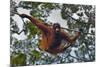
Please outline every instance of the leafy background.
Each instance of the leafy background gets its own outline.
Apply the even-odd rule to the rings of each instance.
[[[10,5],[10,40],[10,64],[13,65],[19,66],[31,65],[35,65],[52,64],[56,64],[78,62],[90,62],[95,61],[95,5],[90,5],[72,4],[67,4],[51,3],[35,2],[25,1],[21,1],[18,3],[13,0],[11,0]],[[31,15],[35,17],[44,22],[49,24],[53,22],[49,22],[47,17],[49,17],[52,12],[53,11],[60,10],[60,15],[65,22],[66,22],[65,26],[69,29],[71,29],[82,28],[83,30],[81,35],[74,45],[70,47],[65,51],[62,53],[55,55],[49,54],[51,53],[44,52],[38,49],[39,42],[41,34],[41,31],[28,20],[27,19],[23,19],[20,17],[18,18],[21,18],[16,20],[18,21],[15,21],[14,17],[18,17],[19,16],[15,13],[19,13],[18,10],[20,9],[27,10],[29,11],[29,15]],[[21,36],[19,37],[22,38],[23,34],[25,37],[24,39],[18,39],[17,36]],[[73,34],[73,31],[69,30],[66,30],[69,32]],[[63,25],[63,22],[59,22],[62,23]],[[20,23],[21,21],[22,23],[22,24]],[[75,16],[76,15],[78,16]]]

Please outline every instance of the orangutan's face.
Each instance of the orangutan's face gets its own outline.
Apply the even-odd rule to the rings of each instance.
[[[60,32],[60,25],[57,23],[56,22],[53,26],[54,31],[56,32]]]

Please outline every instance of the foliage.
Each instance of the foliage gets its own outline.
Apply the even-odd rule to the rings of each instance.
[[[35,50],[33,50],[32,52],[31,50],[31,55],[34,56],[34,60],[38,60],[41,56],[39,52]]]
[[[13,66],[20,66],[24,65],[25,67],[26,63],[26,56],[25,55],[21,53],[19,53],[15,54],[13,57],[12,55],[10,61],[11,59],[11,63],[9,63]]]
[[[68,20],[68,27],[71,29],[79,28],[83,29],[81,36],[79,40],[79,47],[78,51],[82,52],[79,54],[85,55],[83,57],[80,57],[84,59],[86,58],[84,57],[88,52],[89,58],[90,57],[92,56],[92,58],[90,58],[86,59],[89,61],[92,60],[90,61],[95,60],[95,56],[94,58],[95,54],[95,53],[92,55],[92,52],[92,51],[93,51],[96,52],[94,51],[95,49],[95,30],[91,30],[91,32],[90,29],[93,28],[91,29],[95,28],[95,12],[94,8],[95,10],[94,6],[90,5],[71,5],[73,4],[69,5],[71,4],[68,5],[64,4],[62,10],[62,17],[67,20]],[[79,17],[79,19],[75,19],[72,17],[71,17],[75,12]],[[93,49],[94,50],[91,51],[90,50],[90,46],[94,47],[93,48]],[[83,19],[84,17],[85,14],[87,17],[86,19]],[[67,16],[65,15],[67,12]],[[89,53],[90,52],[91,52],[91,53],[90,55]],[[91,19],[92,18],[94,19]],[[87,20],[89,21],[86,21]],[[90,33],[89,32],[90,30]]]
[[[95,61],[95,6],[93,5],[91,5],[67,4],[49,3],[35,2],[21,1],[17,6],[16,3],[13,1],[15,0],[11,0],[11,6],[10,8],[11,12],[10,16],[11,14],[10,20],[11,18],[10,29],[10,34],[11,32],[10,38],[11,43],[10,47],[11,51],[11,64],[18,65],[32,65],[49,64],[54,64],[65,63],[78,62],[82,62]],[[66,19],[66,27],[67,25],[69,29],[77,29],[75,28],[83,29],[83,30],[80,37],[73,46],[69,47],[66,51],[53,57],[53,55],[48,53],[39,51],[38,47],[39,43],[39,36],[41,33],[41,31],[33,24],[29,21],[23,21],[23,19],[22,18],[23,23],[23,27],[22,31],[19,31],[19,28],[17,24],[13,18],[16,14],[13,12],[17,12],[18,14],[18,9],[20,8],[24,8],[22,9],[30,10],[30,15],[31,15],[37,18],[42,21],[47,23],[47,17],[49,17],[51,13],[51,11],[56,10],[61,10],[61,16],[65,21]],[[12,36],[15,34],[19,35],[23,32],[24,32],[27,39],[21,40],[19,40],[15,37]],[[73,16],[74,14],[78,16],[78,18],[77,18]],[[70,31],[68,32],[73,33],[73,31]],[[20,53],[18,52],[19,50],[20,52]]]
[[[28,29],[30,33],[28,36],[29,39],[33,37],[31,36],[37,35],[35,34],[40,34],[40,30],[38,30],[38,28],[30,22],[29,21],[26,25],[26,26]]]

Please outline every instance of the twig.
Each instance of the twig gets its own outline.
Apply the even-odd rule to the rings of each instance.
[[[69,54],[69,56],[78,60],[81,60],[82,62],[82,59],[75,57]]]
[[[12,30],[11,30],[13,33],[17,33],[19,35],[25,30],[22,30],[19,32]]]

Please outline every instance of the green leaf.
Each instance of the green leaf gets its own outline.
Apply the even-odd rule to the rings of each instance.
[[[35,50],[34,49],[31,53],[34,57],[35,61],[36,60],[40,59],[41,55],[40,52],[39,52]]]
[[[12,56],[11,57],[10,64],[12,65],[21,66],[26,65],[26,55],[21,53],[18,53]]]
[[[36,34],[40,34],[40,30],[33,24],[30,22],[28,24],[27,22],[27,27],[29,31],[30,34],[28,36],[29,39],[33,37],[31,36],[35,36]]]

